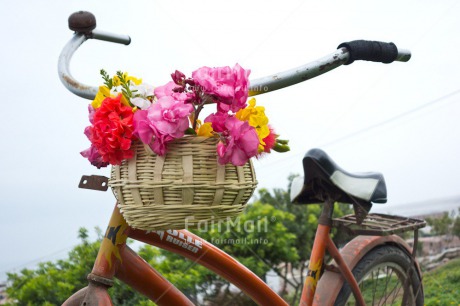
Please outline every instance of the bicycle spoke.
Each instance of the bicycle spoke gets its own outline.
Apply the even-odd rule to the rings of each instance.
[[[415,299],[412,284],[405,288],[404,284],[407,280],[407,271],[401,270],[399,266],[394,265],[390,263],[384,263],[374,267],[374,269],[368,272],[359,283],[359,287],[365,301],[366,305],[376,305],[380,306],[387,305],[402,305],[404,302],[404,297],[407,293],[407,301],[411,306]],[[356,301],[353,295],[350,295],[346,305],[356,305]]]
[[[402,287],[400,282],[396,282],[396,283],[390,292],[386,295],[385,294],[385,298],[384,302],[386,306],[388,300],[392,294],[393,292],[393,295],[391,299],[391,304],[389,305],[393,305],[395,301],[396,300],[400,290]],[[397,279],[400,281],[402,280],[397,275]],[[392,274],[394,270],[392,268]],[[398,288],[397,290],[395,289]]]
[[[373,290],[372,303],[373,306],[375,302],[375,295],[377,290],[377,286],[380,272],[380,267],[379,267],[376,273],[377,273],[377,275],[375,283]],[[372,273],[372,280],[374,276]]]
[[[388,299],[392,291],[393,293],[394,289],[394,287],[388,294],[388,285],[392,279],[392,277],[394,270],[392,269],[390,269],[391,271],[389,275],[388,274],[388,270],[386,276],[387,280],[385,284],[385,286],[384,293],[386,293],[382,296],[382,300],[384,298],[383,304],[380,305],[386,305]],[[398,284],[397,282],[395,285],[395,289]],[[394,297],[393,300],[391,301],[394,301]],[[390,303],[393,304],[393,302]]]

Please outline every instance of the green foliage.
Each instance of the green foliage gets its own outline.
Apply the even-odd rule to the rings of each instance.
[[[149,245],[145,245],[141,249],[139,253],[144,259],[156,269],[166,278],[178,288],[190,299],[197,304],[198,297],[198,293],[203,292],[211,286],[212,282],[215,278],[214,274],[202,266],[193,263],[176,254],[174,254],[164,250],[159,250]],[[155,252],[159,252],[161,256],[146,256],[147,253],[154,254]]]
[[[460,300],[460,257],[430,272],[424,274],[423,279],[425,298],[425,305],[458,305]]]
[[[81,244],[77,246],[70,252],[67,260],[59,260],[55,263],[51,262],[40,263],[35,270],[27,269],[23,269],[19,274],[13,273],[8,273],[8,283],[7,294],[12,299],[18,301],[16,305],[60,305],[74,292],[87,285],[86,275],[90,273],[101,242],[88,242],[87,229],[79,229],[79,237],[81,240]]]
[[[427,218],[426,220],[428,224],[432,227],[431,232],[435,235],[443,235],[448,233],[453,220],[452,219],[448,212],[444,212],[443,216],[439,218]]]
[[[104,69],[102,69],[101,68],[100,73],[104,81],[104,85],[105,85],[110,89],[112,89],[113,85],[113,81],[112,79]]]
[[[225,223],[216,223],[208,228],[197,228],[195,233],[230,254],[264,280],[266,280],[268,271],[273,271],[286,282],[283,290],[286,294],[288,285],[295,289],[290,294],[290,304],[297,304],[303,284],[306,266],[311,250],[317,222],[322,208],[318,205],[290,205],[289,190],[275,189],[271,192],[264,189],[260,190],[258,199],[247,207],[246,211],[235,220]],[[90,273],[100,245],[99,241],[89,242],[87,229],[80,229],[78,235],[82,243],[69,252],[69,259],[43,263],[34,270],[25,269],[18,274],[12,273],[8,275],[9,286],[8,293],[11,298],[17,301],[17,305],[60,305],[74,292],[87,285],[86,275]],[[205,301],[215,304],[231,299],[237,305],[251,305],[251,301],[245,296],[231,291],[229,282],[221,278],[203,267],[172,253],[144,244],[138,251],[139,255],[164,276],[195,303],[198,304],[198,296],[204,297]],[[115,305],[129,306],[134,305],[155,305],[144,297],[118,281],[115,281],[114,287],[108,291]],[[287,273],[292,269],[300,272],[301,278],[291,278]],[[336,214],[343,215],[342,207],[336,206]],[[102,238],[100,230],[98,238]]]
[[[460,237],[460,207],[456,216],[453,210],[451,213],[446,212],[445,211],[441,217],[430,218],[426,218],[427,224],[431,226],[431,235],[449,235],[451,234]]]
[[[459,207],[457,217],[455,219],[453,223],[452,230],[452,234],[456,236],[460,237],[460,209]]]
[[[120,85],[122,89],[122,93],[125,98],[128,100],[126,101],[130,101],[130,99],[133,95],[131,91],[129,81],[126,77],[128,75],[120,71],[117,71],[116,74],[120,82]],[[131,106],[135,106],[133,105],[131,104]]]
[[[279,210],[268,204],[264,204],[258,201],[248,206],[245,213],[235,223],[223,224],[219,231],[219,226],[215,226],[205,233],[198,232],[203,238],[213,243],[226,252],[235,257],[261,278],[265,280],[267,272],[281,263],[287,261],[292,261],[297,260],[297,253],[294,246],[296,237],[284,226],[284,222],[290,221],[294,220],[295,216],[287,212]]]

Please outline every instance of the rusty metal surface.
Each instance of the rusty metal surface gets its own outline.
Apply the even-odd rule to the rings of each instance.
[[[423,220],[398,216],[381,214],[369,214],[362,222],[361,224],[357,224],[357,219],[355,215],[347,215],[333,220],[333,227],[335,227],[345,231],[350,234],[355,235],[374,235],[378,236],[391,235],[401,233],[408,231],[414,231],[426,226],[426,222]]]
[[[96,275],[97,274],[90,273],[87,277],[88,281],[101,285],[107,286],[108,287],[112,287],[114,283],[115,282],[111,279],[110,279]]]
[[[342,65],[348,60],[349,54],[345,48],[341,48],[333,53],[315,61],[296,68],[295,68],[282,72],[250,81],[249,97],[269,92],[290,86],[310,79],[325,73]]]
[[[62,81],[69,86],[75,88],[75,90],[82,91],[91,91],[93,87],[91,86],[82,84],[77,81],[71,76],[67,74],[63,73],[61,76]]]
[[[347,281],[350,286],[352,290],[353,295],[355,296],[356,302],[359,306],[366,306],[358,284],[351,270],[347,265],[343,259],[339,251],[332,240],[330,236],[328,236],[327,250],[337,264],[341,274]]]
[[[79,290],[79,291],[75,293],[65,301],[62,305],[63,306],[80,306],[85,297],[86,293],[87,293],[88,287],[86,287]]]
[[[107,291],[107,287],[94,284],[95,283],[90,283],[89,286],[82,289],[73,295],[61,305],[63,306],[79,306],[83,305],[88,306],[109,306],[113,305],[109,295]]]
[[[412,250],[408,244],[398,236],[394,235],[390,235],[388,236],[358,236],[348,243],[340,252],[345,263],[351,271],[361,259],[364,256],[372,249],[380,245],[390,244],[397,246],[403,250],[409,255],[411,254]],[[334,302],[344,282],[342,275],[334,272],[326,271],[325,272],[318,284],[317,290],[316,292],[314,305],[333,305]],[[417,271],[421,277],[421,270],[416,262]]]
[[[330,231],[330,226],[319,224],[316,232],[308,267],[308,272],[304,284],[301,296],[300,305],[305,306],[309,306],[313,305],[317,284],[319,280],[321,275],[321,271],[323,267],[324,256]]]
[[[68,19],[68,24],[70,29],[76,32],[81,33],[87,34],[89,33],[96,28],[96,21],[95,17],[92,13],[85,11],[79,11],[70,15]]]
[[[95,305],[113,305],[106,290],[113,285],[113,277],[115,276],[159,305],[194,305],[183,293],[176,288],[126,245],[126,240],[130,230],[116,205],[108,226],[92,271],[88,276],[89,286],[81,290],[68,299],[64,304],[65,306],[82,305],[90,306]]]
[[[337,264],[341,274],[347,281],[350,286],[354,296],[355,296],[356,302],[359,306],[365,306],[364,300],[358,285],[358,283],[353,275],[353,274],[341,256],[339,251],[332,240],[332,239],[329,235],[327,242],[327,250]]]
[[[107,191],[108,187],[108,178],[104,176],[93,175],[89,176],[83,175],[78,186],[80,188],[84,189],[88,189],[102,191]]]
[[[69,70],[70,61],[74,53],[88,38],[85,34],[74,34],[70,41],[65,45],[59,57],[58,62],[58,74],[63,85],[70,91],[76,95],[81,97],[87,99],[93,100],[98,90],[98,87],[94,87],[81,83],[71,76],[70,69]]]

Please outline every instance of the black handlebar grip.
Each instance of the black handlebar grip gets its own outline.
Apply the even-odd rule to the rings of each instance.
[[[398,54],[398,50],[395,44],[391,42],[387,43],[375,41],[355,40],[356,41],[347,42],[343,43],[338,46],[338,49],[344,47],[347,49],[350,55],[348,61],[344,64],[347,65],[353,63],[354,60],[362,60],[378,62],[387,63],[391,63],[397,58]]]

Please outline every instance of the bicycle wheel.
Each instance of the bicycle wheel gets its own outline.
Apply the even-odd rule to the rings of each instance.
[[[415,268],[409,256],[399,248],[391,245],[383,245],[375,248],[365,255],[358,263],[353,270],[353,274],[357,280],[366,304],[367,305],[423,305],[424,300],[420,277]],[[348,284],[344,283],[338,295],[334,305],[356,305],[355,299]]]

